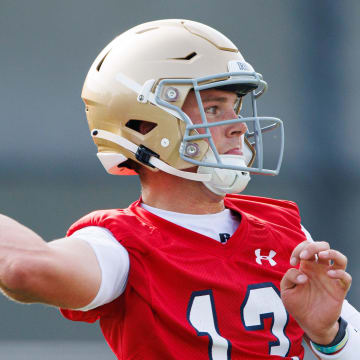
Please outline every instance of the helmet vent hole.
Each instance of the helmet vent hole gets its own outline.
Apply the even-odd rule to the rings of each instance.
[[[184,57],[174,58],[170,58],[173,60],[179,60],[188,61],[195,57],[198,54],[195,52],[193,52]]]
[[[108,55],[110,53],[111,49],[105,54],[105,55],[99,63],[96,68],[97,71],[99,72],[102,65],[105,59]]]
[[[156,123],[142,120],[138,120],[132,119],[128,121],[125,126],[143,135],[145,135],[147,134],[154,129],[157,125]]]

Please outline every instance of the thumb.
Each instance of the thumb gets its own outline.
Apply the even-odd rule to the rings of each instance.
[[[280,283],[280,289],[281,291],[288,290],[293,288],[297,285],[304,284],[309,279],[306,275],[295,268],[290,268],[284,275]]]

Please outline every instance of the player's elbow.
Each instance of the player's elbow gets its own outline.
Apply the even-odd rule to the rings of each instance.
[[[7,262],[7,263],[4,267],[1,279],[1,284],[4,292],[13,299],[22,302],[35,302],[37,299],[37,289],[40,285],[42,276],[46,271],[44,262],[40,260],[35,256],[23,255],[18,255]]]

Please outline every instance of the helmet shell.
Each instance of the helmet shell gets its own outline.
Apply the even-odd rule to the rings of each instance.
[[[143,103],[138,101],[138,94],[117,79],[118,74],[124,75],[141,86],[149,80],[155,80],[151,90],[154,94],[160,81],[164,79],[193,79],[227,72],[229,60],[245,61],[236,46],[220,32],[206,25],[193,21],[177,19],[169,19],[150,22],[139,25],[125,32],[117,37],[101,51],[90,68],[83,87],[82,98],[86,106],[86,113],[90,130],[99,129],[108,131],[125,138],[137,145],[141,144],[158,154],[161,160],[178,169],[183,169],[191,167],[190,163],[180,158],[179,149],[184,135],[185,123],[180,119],[149,102]],[[94,138],[99,153],[118,153],[129,159],[139,162],[132,152],[107,140]],[[171,104],[181,108],[192,85],[189,81],[189,84],[173,84],[177,91],[177,97]],[[143,134],[128,126],[130,120],[148,121],[157,124],[149,133]],[[200,150],[195,160],[202,160],[208,148],[208,143],[204,140],[196,140]]]

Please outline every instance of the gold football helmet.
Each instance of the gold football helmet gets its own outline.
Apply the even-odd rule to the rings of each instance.
[[[155,171],[161,170],[174,175],[196,181],[201,181],[216,193],[239,192],[246,186],[251,172],[274,175],[278,173],[282,159],[283,137],[280,155],[275,170],[263,169],[262,133],[282,125],[281,120],[274,118],[257,117],[256,100],[268,87],[261,75],[255,72],[251,65],[246,62],[235,45],[226,37],[215,29],[200,23],[186,20],[170,19],[150,22],[139,25],[120,35],[102,50],[92,65],[86,78],[82,93],[89,125],[95,143],[98,149],[98,156],[108,173],[120,175],[134,173],[123,166],[129,158]],[[253,130],[242,137],[246,151],[244,157],[217,154],[203,110],[199,91],[211,88],[217,88],[236,92],[240,98],[248,93],[252,98],[253,116],[244,118],[240,117],[220,122],[215,125],[223,125],[234,122],[246,122]],[[182,110],[182,106],[190,90],[195,92],[203,121],[201,125],[193,124],[191,120]],[[184,170],[198,165],[198,171],[194,173]],[[148,131],[144,132],[139,129],[145,123]],[[205,134],[197,131],[199,127],[205,128]],[[254,165],[255,153],[257,160]]]

